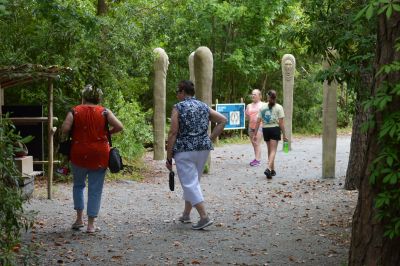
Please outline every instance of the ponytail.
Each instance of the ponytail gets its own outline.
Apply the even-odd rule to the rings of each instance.
[[[268,99],[268,103],[269,109],[273,109],[272,108],[276,103],[276,99],[277,97],[276,92],[275,90],[272,90],[268,91],[267,95],[269,96]]]

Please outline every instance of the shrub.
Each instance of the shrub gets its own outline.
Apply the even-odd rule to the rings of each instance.
[[[111,110],[124,125],[124,131],[120,134],[115,134],[113,137],[113,145],[119,148],[123,157],[129,161],[142,156],[144,152],[144,145],[147,143],[152,143],[153,139],[152,127],[149,121],[149,117],[151,117],[151,113],[142,111],[138,103],[131,101],[126,101],[120,91],[111,91],[106,94],[106,98],[104,101],[104,105]]]
[[[0,166],[0,247],[0,265],[12,265],[17,264],[17,255],[21,247],[21,229],[28,230],[33,224],[33,212],[25,212],[23,206],[24,199],[23,199],[21,191],[18,186],[18,183],[21,175],[16,169],[13,158],[16,151],[18,151],[14,144],[18,141],[26,143],[27,139],[22,139],[19,135],[15,133],[15,128],[8,119],[4,119],[0,116],[0,151],[1,155]]]

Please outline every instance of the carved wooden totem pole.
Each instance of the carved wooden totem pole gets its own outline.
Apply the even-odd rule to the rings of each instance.
[[[293,108],[293,98],[294,80],[294,76],[296,64],[294,56],[290,54],[285,54],[282,58],[282,65],[283,87],[283,105],[285,116],[284,121],[286,137],[288,138],[289,142],[289,150],[291,150],[292,134],[292,130]]]
[[[153,160],[161,160],[165,159],[165,128],[166,120],[165,122],[166,112],[166,76],[168,68],[169,63],[167,54],[165,52],[162,48],[157,48],[152,51],[156,54],[154,65],[154,85],[153,94],[154,104],[153,127],[154,145],[154,149]]]

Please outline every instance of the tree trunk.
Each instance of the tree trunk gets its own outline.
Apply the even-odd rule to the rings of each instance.
[[[107,7],[106,0],[98,0],[97,9],[97,14],[98,16],[102,16],[107,14]]]
[[[345,186],[344,186],[346,190],[350,190],[359,189],[361,184],[360,184],[366,165],[366,160],[368,137],[368,132],[363,133],[361,130],[361,125],[369,119],[370,115],[370,110],[364,111],[362,104],[372,93],[373,77],[373,73],[370,71],[365,71],[361,76],[361,80],[360,89],[358,89],[357,93],[355,110],[355,114],[353,122],[349,160],[346,175]]]
[[[379,151],[378,136],[378,131],[382,124],[382,114],[376,111],[376,127],[370,133],[367,148],[366,167],[364,167],[364,174],[361,181],[357,206],[353,217],[353,221],[351,243],[349,255],[349,266],[356,265],[384,265],[382,266],[400,265],[400,236],[392,240],[383,237],[384,229],[384,222],[377,222],[374,218],[376,212],[374,208],[374,199],[380,188],[375,185],[371,186],[369,179],[370,174],[368,166],[372,163]],[[376,58],[376,70],[380,69],[380,67],[396,60],[400,60],[400,53],[395,51],[394,47],[396,39],[400,37],[400,14],[396,12],[387,20],[385,12],[379,16]],[[393,84],[400,82],[400,72],[395,72],[387,75],[379,75],[375,82],[373,96],[384,81]],[[399,96],[387,105],[389,111],[396,111],[400,110],[400,100]]]

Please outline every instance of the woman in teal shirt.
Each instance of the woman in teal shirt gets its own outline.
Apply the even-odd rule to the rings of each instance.
[[[282,106],[276,102],[277,95],[275,90],[270,90],[267,95],[268,95],[268,102],[262,105],[259,112],[256,126],[255,131],[257,131],[259,127],[261,122],[263,122],[263,136],[265,141],[267,145],[268,154],[268,158],[267,167],[264,173],[269,180],[276,175],[274,164],[278,143],[281,138],[281,134],[283,134],[283,140],[287,142],[284,125],[284,111]]]

